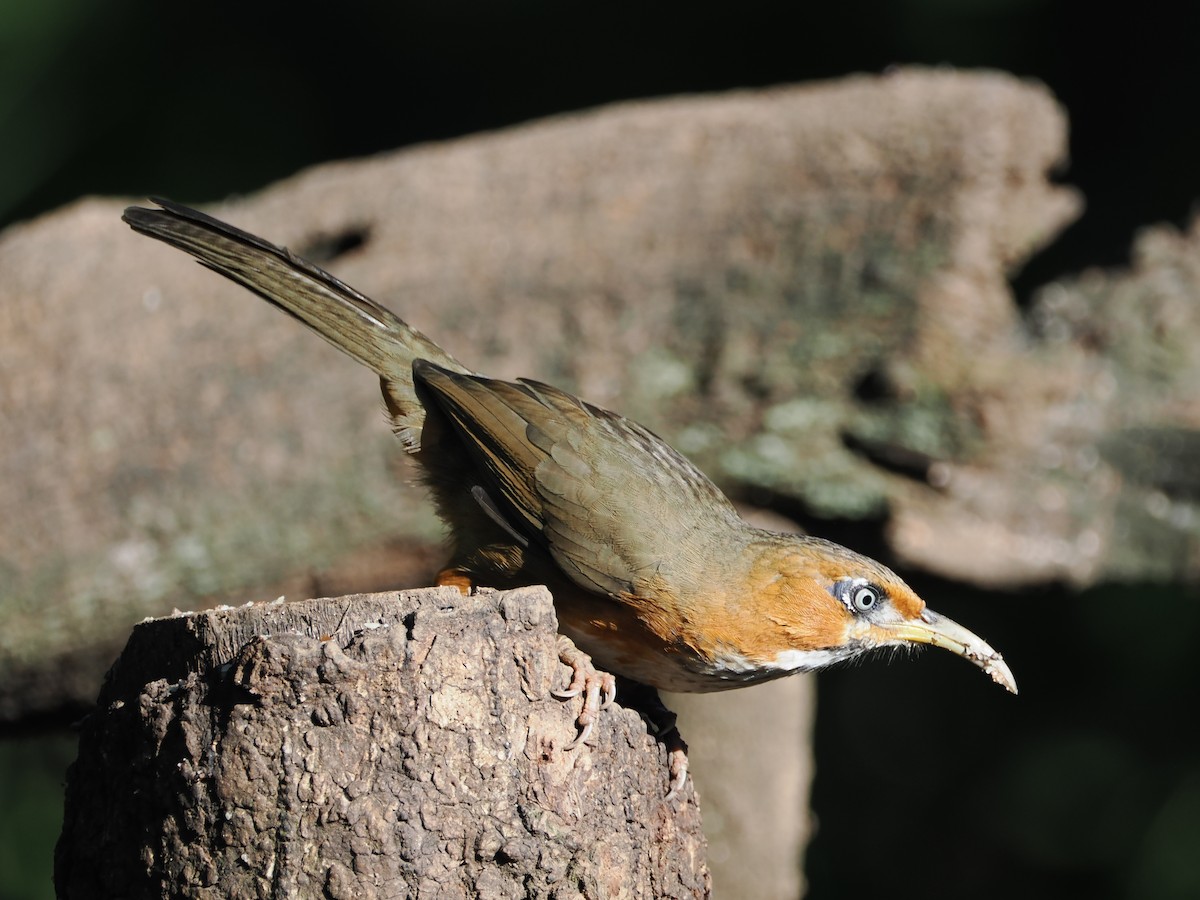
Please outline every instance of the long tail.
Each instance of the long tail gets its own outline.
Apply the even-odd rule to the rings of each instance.
[[[121,218],[136,231],[165,242],[194,256],[200,263],[242,285],[299,320],[336,347],[379,374],[396,426],[410,442],[418,436],[424,415],[413,386],[412,362],[424,358],[453,371],[469,371],[433,342],[386,309],[317,266],[276,245],[188,207],[164,199],[152,198],[162,209],[128,207]]]

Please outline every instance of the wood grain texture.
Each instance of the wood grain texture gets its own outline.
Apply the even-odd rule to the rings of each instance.
[[[228,608],[139,624],[106,683],[96,710],[84,723],[79,758],[69,773],[66,819],[56,858],[56,884],[61,897],[386,897],[705,897],[709,889],[699,811],[690,786],[681,800],[666,802],[666,754],[633,712],[610,707],[589,743],[569,751],[577,708],[549,695],[568,675],[556,657],[553,603],[544,588],[462,596],[453,588]]]

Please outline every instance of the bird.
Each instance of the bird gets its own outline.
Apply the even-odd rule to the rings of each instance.
[[[892,569],[820,536],[769,531],[748,524],[718,487],[685,457],[643,425],[533,379],[499,380],[475,373],[405,321],[332,275],[284,248],[194,209],[165,199],[150,198],[155,207],[129,206],[122,218],[135,231],[178,248],[287,313],[378,375],[392,429],[410,455],[448,531],[449,559],[435,581],[464,591],[543,584],[551,591],[559,624],[559,653],[572,678],[559,697],[583,697],[574,747],[590,736],[599,712],[613,701],[617,677],[647,690],[670,751],[670,796],[677,795],[687,775],[686,749],[656,691],[714,692],[825,668],[882,648],[941,647],[972,662],[1015,695],[1017,682],[1001,655],[970,630],[933,611]]]

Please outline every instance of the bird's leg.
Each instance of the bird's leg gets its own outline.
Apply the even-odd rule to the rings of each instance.
[[[583,696],[583,704],[576,721],[580,733],[563,749],[568,750],[576,748],[590,737],[600,712],[614,702],[617,692],[617,679],[611,674],[596,669],[589,655],[576,647],[570,639],[560,634],[557,638],[558,659],[572,670],[572,678],[565,689],[551,691],[553,696],[563,700]],[[638,712],[647,723],[651,732],[667,749],[670,786],[666,799],[670,800],[678,796],[686,781],[688,769],[687,747],[676,726],[676,714],[665,706],[655,689],[627,679],[621,679],[623,698],[628,694],[628,706]],[[439,572],[436,578],[437,586],[455,586],[465,595],[470,595],[474,585],[470,575],[461,568],[450,566]]]
[[[687,747],[677,727],[677,715],[664,705],[657,690],[644,684],[621,678],[620,687],[623,705],[638,712],[642,717],[657,740],[664,745],[668,753],[668,770],[670,778],[670,788],[665,799],[670,800],[678,796],[685,784],[688,771]]]
[[[557,644],[559,660],[572,669],[572,680],[565,689],[551,692],[558,699],[568,699],[582,695],[585,700],[576,722],[580,730],[578,737],[564,748],[570,750],[582,743],[590,736],[599,711],[611,705],[616,695],[616,680],[612,674],[596,670],[589,655],[578,649],[566,636],[558,635]]]
[[[589,655],[580,650],[565,636],[557,635],[557,650],[559,659],[572,670],[572,679],[565,689],[552,691],[553,695],[560,699],[569,699],[583,695],[583,704],[577,719],[579,735],[563,749],[574,749],[590,737],[599,712],[612,704],[616,693],[616,682],[613,675],[596,669]],[[455,586],[465,595],[469,595],[474,588],[474,583],[469,573],[463,567],[449,566],[439,572],[435,580],[437,586]]]
[[[447,567],[439,572],[434,580],[437,587],[450,586],[457,587],[464,596],[469,596],[472,592],[474,586],[470,575],[456,567]]]

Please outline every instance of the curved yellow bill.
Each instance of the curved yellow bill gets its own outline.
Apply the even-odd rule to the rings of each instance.
[[[1018,693],[1015,678],[1000,654],[975,634],[953,621],[926,608],[920,615],[919,619],[877,626],[883,628],[892,636],[910,642],[928,644],[945,649],[970,661],[985,671],[996,682],[1014,694]]]

